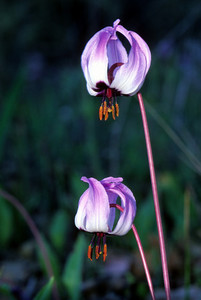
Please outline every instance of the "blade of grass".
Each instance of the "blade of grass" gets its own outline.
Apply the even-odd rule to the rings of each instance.
[[[44,242],[39,231],[31,217],[27,210],[24,207],[17,198],[16,198],[2,189],[0,189],[0,196],[5,199],[15,207],[19,212],[29,227],[37,243],[43,257],[47,272],[50,278],[54,277],[54,275],[51,263],[49,259],[48,253]],[[59,295],[56,284],[54,284],[53,289],[54,300],[60,300]]]
[[[23,87],[25,79],[25,72],[22,70],[20,70],[17,75],[11,88],[6,97],[4,98],[0,114],[0,161],[1,161],[8,132],[17,106],[19,97]]]
[[[5,299],[11,300],[15,300],[17,299],[13,296],[9,286],[5,285],[7,284],[2,284],[0,287],[0,295],[3,295],[3,299],[5,295]]]
[[[53,286],[54,281],[54,277],[51,277],[49,281],[40,291],[36,296],[34,299],[35,300],[46,300],[50,299],[51,295],[51,293]]]
[[[184,143],[181,139],[176,133],[167,123],[147,101],[145,101],[147,109],[150,114],[159,125],[174,142],[186,156],[191,163],[193,170],[197,172],[199,174],[201,174],[201,163],[200,161],[195,155]]]
[[[81,289],[80,289],[82,281],[83,260],[85,251],[86,249],[86,241],[83,235],[81,234],[80,234],[77,239],[75,243],[73,251],[67,259],[62,277],[62,279],[63,283],[67,290],[69,295],[69,299],[74,300],[79,300],[81,295]]]
[[[188,190],[187,189],[184,195],[184,233],[185,247],[185,251],[184,270],[184,278],[185,296],[184,300],[189,300],[190,298],[189,292],[190,282],[190,236],[189,231],[190,233],[190,191]]]

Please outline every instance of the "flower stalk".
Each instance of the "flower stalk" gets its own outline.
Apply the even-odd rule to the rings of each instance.
[[[139,250],[141,257],[145,272],[148,284],[152,299],[155,300],[155,296],[153,286],[152,281],[148,267],[146,260],[146,259],[141,242],[141,241],[136,228],[134,224],[133,223],[131,227],[135,237]],[[111,204],[110,206],[119,209],[122,213],[124,210],[120,205],[116,204]]]
[[[168,271],[167,260],[165,244],[163,230],[161,216],[159,202],[157,187],[155,172],[152,150],[149,132],[148,124],[146,116],[146,112],[144,106],[143,99],[141,93],[137,94],[141,112],[144,131],[146,143],[146,144],[149,166],[151,181],[153,195],[155,210],[157,224],[159,239],[160,250],[161,254],[161,258],[163,273],[164,284],[166,293],[166,299],[169,300],[171,299],[170,292],[169,274]]]

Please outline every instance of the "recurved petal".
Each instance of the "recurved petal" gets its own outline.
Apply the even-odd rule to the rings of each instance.
[[[111,177],[107,177],[101,180],[101,182],[103,185],[113,183],[120,183],[124,180],[123,179],[122,177],[115,177],[109,176]]]
[[[147,44],[138,34],[132,31],[129,32],[130,34],[138,44],[141,50],[144,54],[146,58],[146,65],[147,63],[146,73],[146,75],[150,67],[151,63],[151,52],[148,45]]]
[[[107,50],[107,45],[110,38],[114,30],[112,27],[106,27],[95,34],[89,41],[85,47],[81,57],[81,63],[82,67],[86,80],[88,84],[92,89],[96,87],[96,83],[100,82],[104,82],[108,85],[109,84],[107,76],[108,63]]]
[[[114,188],[118,185],[124,180],[122,179],[124,178],[120,177],[115,178],[111,176],[110,177],[104,178],[101,182],[103,185],[108,195],[109,203],[110,204],[115,204],[118,196],[116,193],[110,192],[111,187],[112,188]],[[108,221],[109,230],[112,231],[113,226],[115,218],[116,210],[115,208],[111,207],[110,209],[110,213]]]
[[[138,92],[142,85],[144,81],[146,75],[147,69],[147,61],[145,55],[132,35],[131,34],[132,45],[129,54],[128,62],[120,67],[117,71],[114,79],[111,85],[111,88],[115,88],[125,95],[132,95]]]
[[[126,30],[122,25],[117,25],[115,30],[119,32],[126,37],[132,47],[132,38],[130,37],[133,37],[138,44],[141,50],[144,54],[146,58],[147,63],[147,67],[146,72],[147,73],[150,67],[151,61],[151,53],[149,47],[145,41],[135,32]]]
[[[87,231],[86,230],[86,216],[87,210],[86,212],[87,202],[89,198],[89,189],[87,189],[82,195],[79,200],[77,214],[76,212],[75,219],[75,226],[79,229]]]
[[[108,222],[109,232],[112,231],[113,226],[114,224],[116,212],[116,208],[115,207],[111,207],[110,210],[109,219],[108,217]],[[109,204],[116,204],[116,202],[118,195],[114,193],[110,192],[107,192],[109,200]]]
[[[89,185],[89,189],[88,198],[86,202],[86,208],[85,206],[86,214],[86,219],[85,230],[89,232],[108,232],[109,228],[108,227],[108,220],[110,212],[109,199],[104,187],[103,186],[99,181],[94,178],[90,178],[82,177],[82,180],[88,183]]]
[[[109,232],[109,234],[121,235],[125,235],[131,228],[136,212],[136,202],[132,192],[123,184],[119,184],[119,185],[114,188],[115,189],[110,189],[110,192],[114,193],[120,197],[121,199],[121,207],[125,210],[120,215],[120,217],[115,228],[114,228],[112,232]]]
[[[112,38],[108,41],[107,50],[108,59],[108,63],[109,69],[113,64],[118,63],[125,63],[128,61],[128,57],[126,49],[124,47],[121,42],[118,38]]]
[[[87,89],[90,95],[93,96],[97,96],[99,93],[95,91],[93,91],[95,90],[90,87],[92,86],[87,83]]]

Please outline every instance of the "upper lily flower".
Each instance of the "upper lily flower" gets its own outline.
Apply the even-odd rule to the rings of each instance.
[[[149,48],[145,41],[135,32],[126,30],[123,26],[119,25],[120,21],[119,19],[114,22],[113,27],[108,26],[97,32],[89,41],[86,45],[81,57],[81,63],[85,78],[87,82],[87,88],[89,93],[93,96],[102,96],[102,103],[99,112],[99,117],[102,121],[103,115],[106,121],[107,120],[109,111],[115,120],[115,110],[116,108],[116,116],[119,116],[119,108],[115,97],[121,95],[131,96],[135,94],[140,90],[150,66],[151,62],[151,53]],[[128,41],[131,47],[128,54],[126,50],[117,36],[117,32],[121,33]],[[113,103],[115,98],[115,108]]]
[[[96,243],[95,252],[97,260],[102,253],[101,248],[101,241],[103,238],[103,260],[105,261],[107,255],[106,234],[125,235],[131,228],[136,212],[136,202],[131,190],[122,183],[123,179],[119,178],[108,177],[100,181],[99,181],[94,178],[90,178],[82,177],[81,180],[89,184],[89,188],[84,192],[80,198],[77,212],[75,218],[75,224],[78,229],[93,233],[94,233],[93,237],[88,249],[88,258],[92,260],[92,249]],[[121,200],[121,207],[123,208],[123,212],[121,212],[116,224],[115,226],[115,211],[116,201],[119,196]],[[98,241],[95,243],[96,236]]]

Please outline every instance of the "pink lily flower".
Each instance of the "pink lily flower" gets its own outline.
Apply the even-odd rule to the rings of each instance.
[[[86,79],[88,92],[93,96],[102,96],[102,102],[99,111],[99,117],[102,121],[103,115],[106,121],[108,117],[108,113],[112,112],[113,119],[119,115],[119,108],[117,103],[116,96],[124,95],[131,96],[137,93],[142,86],[151,63],[151,53],[149,48],[145,41],[135,32],[126,30],[123,26],[119,25],[120,21],[119,19],[114,22],[113,27],[108,26],[97,32],[89,41],[86,45],[81,57],[81,64],[85,78]],[[131,47],[129,53],[128,53],[116,34],[118,33],[122,34],[128,41]],[[115,99],[115,107],[113,105]]]
[[[136,202],[131,190],[122,183],[123,179],[121,178],[108,177],[100,181],[99,181],[94,178],[90,178],[82,177],[81,180],[89,184],[89,188],[84,192],[80,198],[77,212],[75,218],[75,224],[77,228],[94,234],[88,249],[88,258],[92,261],[92,250],[96,244],[95,251],[96,260],[103,253],[103,259],[105,261],[107,253],[106,235],[125,235],[131,228],[136,212]],[[119,196],[121,200],[121,206],[123,209],[115,226],[114,227],[115,217],[115,207],[113,206],[116,202]],[[101,249],[101,240],[103,243],[103,252]]]

